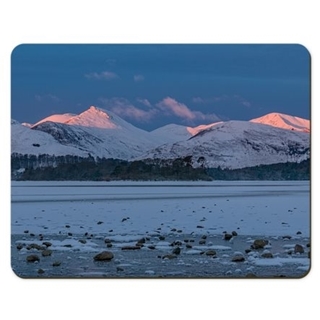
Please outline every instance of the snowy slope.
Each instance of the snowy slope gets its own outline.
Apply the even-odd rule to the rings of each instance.
[[[154,137],[158,138],[164,143],[162,144],[168,143],[172,143],[189,139],[191,137],[199,133],[200,131],[208,129],[217,124],[218,123],[211,123],[213,124],[204,125],[200,125],[196,127],[191,127],[173,124],[171,124],[158,128],[149,133]]]
[[[180,157],[193,156],[193,166],[199,165],[197,160],[201,157],[205,158],[205,166],[210,167],[233,168],[240,168],[266,164],[289,162],[299,162],[310,157],[310,139],[309,134],[301,132],[286,130],[256,123],[244,121],[230,121],[216,124],[210,128],[202,131],[188,140],[179,142],[172,144],[167,144],[156,148],[139,158],[140,159],[174,159]]]
[[[122,119],[111,112],[95,107],[91,107],[79,115],[63,114],[65,115],[54,115],[40,121],[31,128],[24,127],[23,135],[25,138],[21,139],[17,127],[12,132],[12,152],[27,154],[38,154],[43,153],[44,149],[39,147],[35,148],[32,144],[35,143],[41,146],[54,143],[59,145],[63,148],[56,147],[48,150],[48,154],[64,155],[69,154],[83,156],[89,155],[110,158],[128,159],[140,155],[150,149],[155,147],[160,144],[159,139],[155,137],[151,137],[148,132],[137,128]],[[37,138],[41,143],[35,142],[31,143],[24,143],[25,139],[36,142]]]
[[[276,127],[289,130],[292,130],[304,132],[310,132],[310,121],[306,119],[304,119],[297,117],[279,113],[271,113],[264,116],[254,119],[250,120],[250,122],[257,123],[259,123]]]
[[[42,154],[57,155],[76,155],[85,157],[88,155],[77,148],[64,146],[54,139],[54,137],[47,133],[31,129],[25,126],[14,120],[11,120],[11,153],[31,154],[36,155]]]

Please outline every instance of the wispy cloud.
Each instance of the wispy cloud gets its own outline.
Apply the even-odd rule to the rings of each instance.
[[[134,119],[141,122],[147,122],[156,115],[157,111],[158,110],[152,109],[144,110],[140,108],[135,107],[130,101],[124,98],[120,98],[116,97],[114,98],[108,99],[104,98],[100,99],[100,101],[103,105],[106,108],[112,111],[121,117],[125,118]]]
[[[136,100],[138,100],[136,101],[148,107],[152,107],[151,103],[146,99],[137,98]]]
[[[198,97],[194,97],[192,100],[193,103],[200,104],[210,104],[222,102],[235,102],[248,108],[251,107],[251,103],[246,99],[243,97],[239,95],[220,95],[222,96],[217,96],[206,98]]]
[[[53,94],[49,93],[50,94],[42,94],[44,95],[36,94],[35,96],[35,100],[39,102],[47,101],[50,100],[55,102],[59,102],[60,100],[60,98]]]
[[[169,97],[167,97],[157,104],[156,106],[163,111],[168,115],[172,114],[184,120],[189,123],[193,123],[191,122],[198,120],[215,122],[213,121],[218,121],[221,119],[214,114],[207,114],[203,113],[200,111],[194,111],[188,108],[185,104],[181,103],[174,99]]]
[[[145,80],[143,79],[145,79],[143,75],[139,74],[136,75],[135,74],[133,78],[135,82],[140,82]]]
[[[108,71],[104,71],[99,73],[98,72],[94,72],[86,74],[85,75],[86,78],[90,80],[113,80],[119,78],[119,77],[116,73]]]

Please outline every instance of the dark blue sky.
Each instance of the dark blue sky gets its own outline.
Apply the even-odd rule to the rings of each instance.
[[[297,45],[142,45],[135,44],[126,45],[20,45],[13,50],[11,63],[12,79],[12,102],[11,117],[21,122],[34,123],[47,116],[58,113],[80,113],[92,105],[114,111],[123,118],[141,128],[150,130],[169,123],[174,123],[193,126],[220,120],[247,120],[273,112],[279,112],[310,119],[310,57],[308,52],[303,46]]]

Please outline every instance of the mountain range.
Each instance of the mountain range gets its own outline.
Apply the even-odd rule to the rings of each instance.
[[[279,113],[271,113],[259,118],[248,121],[227,121],[192,127],[170,124],[150,132],[145,131],[134,126],[112,112],[92,106],[78,115],[69,113],[52,115],[34,124],[21,123],[11,119],[11,154],[28,155],[46,155],[64,156],[69,155],[82,157],[109,158],[128,160],[144,160],[149,162],[163,160],[173,160],[178,158],[191,156],[193,167],[202,166],[214,168],[216,167],[232,169],[248,167],[264,164],[269,164],[289,162],[299,162],[310,158],[310,121],[305,119]]]

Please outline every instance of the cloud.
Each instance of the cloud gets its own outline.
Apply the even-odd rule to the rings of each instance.
[[[135,75],[134,76],[134,81],[136,82],[140,82],[145,80],[143,79],[145,79],[143,75],[139,74]]]
[[[113,80],[119,78],[119,77],[116,73],[108,71],[104,71],[99,73],[95,72],[87,74],[85,74],[85,77],[90,80]]]
[[[193,111],[188,108],[185,104],[179,102],[172,98],[168,97],[159,102],[156,106],[163,111],[168,115],[172,114],[184,120],[189,123],[193,123],[200,120],[202,121],[206,121],[215,122],[220,120],[220,118],[214,114],[207,114],[203,113],[200,111]]]
[[[136,101],[148,107],[152,107],[151,103],[146,99],[137,98],[136,100],[138,100]]]
[[[104,106],[108,109],[112,111],[121,117],[126,118],[134,119],[141,122],[146,122],[148,121],[156,115],[157,111],[158,110],[154,109],[144,110],[136,107],[128,100],[124,98],[120,98],[116,97],[114,98],[108,99],[104,98],[100,99],[100,100]]]
[[[208,98],[194,97],[192,100],[193,103],[200,104],[211,104],[221,102],[235,102],[248,108],[252,107],[251,106],[251,103],[240,95],[222,95],[220,96],[210,97]]]
[[[166,113],[171,113],[181,118],[191,120],[195,118],[194,114],[187,106],[182,103],[180,103],[174,99],[170,98],[171,97],[166,97],[160,102],[156,105],[157,107]]]
[[[53,94],[52,95],[51,93],[42,95],[36,94],[35,96],[35,100],[39,102],[47,101],[50,100],[56,102],[60,102],[60,98]]]

